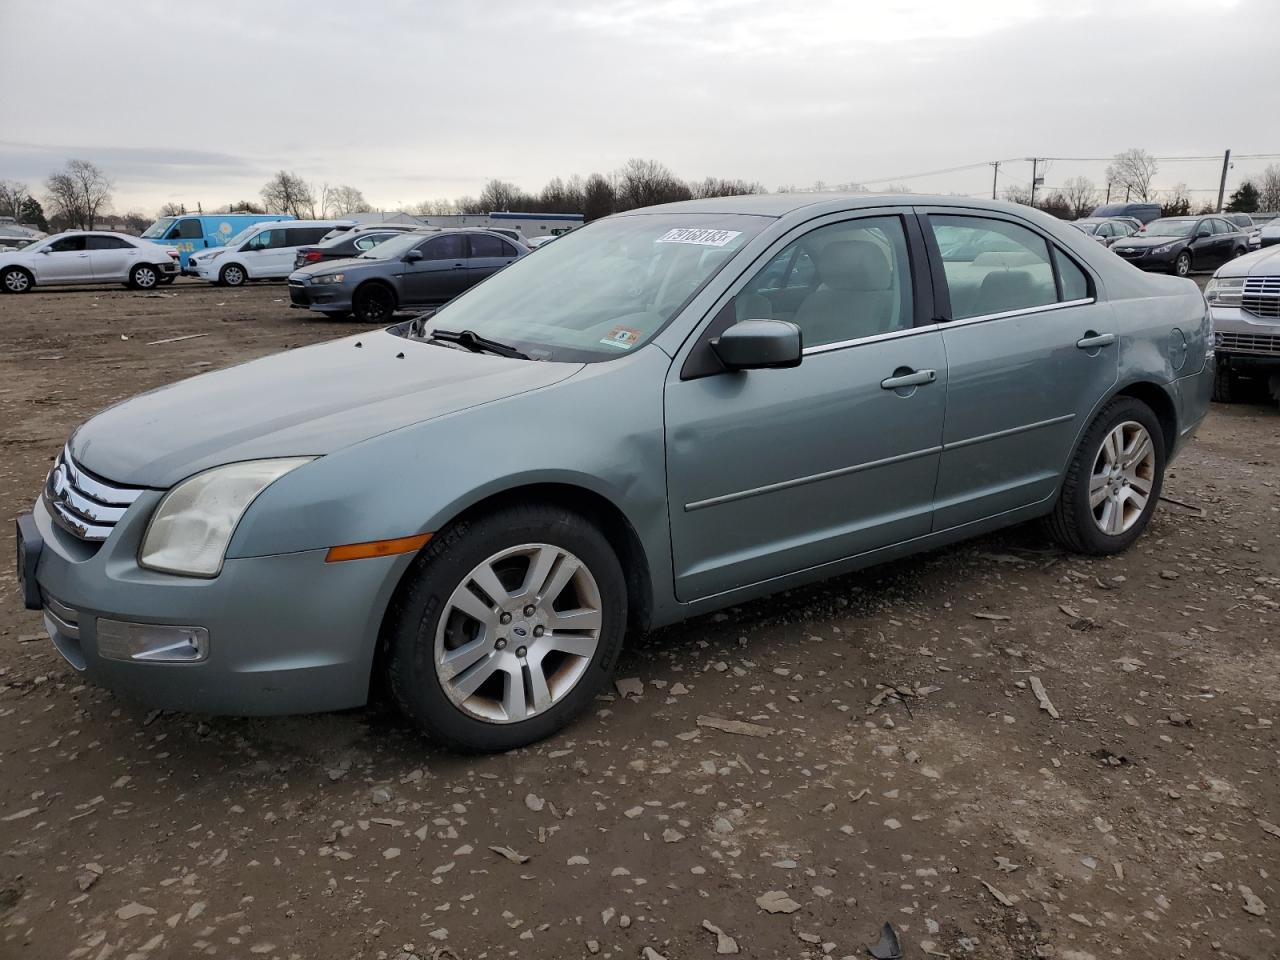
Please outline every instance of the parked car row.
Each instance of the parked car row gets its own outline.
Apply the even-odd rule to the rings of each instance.
[[[1233,223],[1221,215],[1162,218],[1148,223],[1140,232],[1114,244],[1110,249],[1122,258],[1143,269],[1174,273],[1178,276],[1187,276],[1195,270],[1211,270],[1249,251],[1248,236]]]
[[[318,243],[335,231],[351,230],[355,225],[351,220],[278,220],[254,223],[224,245],[189,256],[187,272],[204,280],[227,286],[239,286],[251,280],[285,279],[293,270],[299,248]]]
[[[358,255],[342,259],[324,261],[298,269],[289,276],[290,305],[313,310],[337,318],[353,316],[361,322],[372,325],[387,322],[398,309],[440,306],[527,253],[530,249],[500,232],[487,229],[462,228],[437,230],[416,230],[385,238]],[[357,247],[362,237],[352,239]]]
[[[21,249],[0,252],[0,290],[13,294],[26,293],[38,286],[92,283],[122,283],[135,289],[149,290],[163,283],[170,283],[179,275],[178,252],[142,239],[118,233],[102,231],[67,231],[30,244]]]

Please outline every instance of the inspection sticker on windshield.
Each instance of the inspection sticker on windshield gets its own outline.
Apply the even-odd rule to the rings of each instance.
[[[642,331],[632,328],[619,326],[610,330],[606,336],[599,341],[602,344],[628,350],[635,346],[642,336]]]
[[[683,243],[719,247],[723,247],[741,235],[741,231],[736,231],[700,228],[673,228],[655,242],[662,243]]]

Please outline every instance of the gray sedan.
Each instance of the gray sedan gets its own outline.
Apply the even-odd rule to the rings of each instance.
[[[379,244],[358,257],[327,262],[297,270],[288,277],[291,305],[341,317],[352,315],[363,324],[387,323],[398,309],[440,306],[529,252],[528,248],[494,232],[474,229],[406,233]]]
[[[626,635],[1039,517],[1068,549],[1110,555],[1131,546],[1156,510],[1165,468],[1205,416],[1214,373],[1207,305],[1192,281],[1135,271],[1076,229],[1026,207],[953,198],[859,195],[725,197],[637,210],[591,224],[516,262],[430,316],[196,377],[109,408],[74,431],[32,512],[19,518],[19,569],[27,605],[42,610],[53,644],[88,679],[163,708],[270,714],[359,706],[379,678],[422,731],[455,748],[503,751],[548,735],[587,707],[608,679]]]

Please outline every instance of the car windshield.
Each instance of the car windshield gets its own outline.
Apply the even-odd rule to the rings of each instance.
[[[239,243],[246,239],[249,235],[260,227],[262,224],[253,224],[246,227],[225,242],[224,246],[231,246]]]
[[[1175,237],[1188,237],[1196,223],[1195,219],[1171,219],[1159,219],[1148,224],[1144,232],[1148,236]]]
[[[144,239],[161,239],[175,222],[175,218],[169,217],[165,217],[157,220],[140,235]]]
[[[1077,222],[1072,224],[1087,234],[1092,234],[1096,233],[1101,224],[1094,222]]]
[[[392,259],[402,256],[424,240],[427,235],[419,232],[409,232],[391,238],[379,244],[371,250],[361,255],[360,259],[374,259],[379,260]],[[345,239],[348,235],[342,234],[332,239]]]
[[[376,246],[380,245],[390,238],[396,236],[394,233],[380,233],[376,231],[357,232],[353,231],[345,231],[322,240],[314,246],[321,248],[331,248],[343,244],[351,245],[362,238],[371,242]]]
[[[524,257],[436,312],[426,330],[468,331],[515,347],[533,358],[590,362],[610,359],[641,347],[669,322],[690,297],[772,219],[746,215],[660,213],[607,218],[562,237],[535,256]]]

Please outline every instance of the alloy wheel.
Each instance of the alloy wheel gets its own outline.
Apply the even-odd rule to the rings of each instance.
[[[600,591],[594,576],[583,562],[565,549],[545,543],[528,543],[504,549],[477,565],[452,592],[443,608],[437,626],[434,651],[437,678],[449,700],[468,717],[492,723],[516,723],[540,715],[564,699],[583,676],[596,654],[604,621]]]
[[[26,273],[20,270],[15,269],[6,273],[4,277],[4,284],[7,291],[13,293],[21,293],[26,292],[30,285],[30,280]]]
[[[1089,501],[1095,524],[1105,535],[1116,536],[1125,533],[1137,523],[1148,505],[1155,478],[1155,448],[1147,428],[1135,421],[1125,421],[1115,427],[1107,434],[1095,459],[1090,478]]]
[[[143,266],[135,269],[134,276],[135,284],[142,289],[149,289],[155,286],[157,281],[157,276],[155,272],[151,267]]]
[[[241,269],[236,266],[229,266],[223,270],[223,282],[230,286],[240,286],[244,281],[244,275]]]
[[[1175,263],[1175,270],[1178,276],[1184,277],[1189,275],[1191,271],[1191,261],[1189,256],[1184,253],[1179,255]]]

